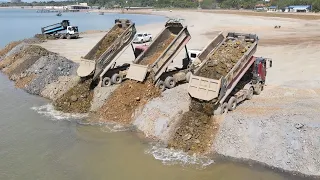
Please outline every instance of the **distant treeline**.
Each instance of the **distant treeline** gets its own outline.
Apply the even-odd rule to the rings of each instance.
[[[13,6],[63,6],[75,4],[75,2],[73,1],[49,1],[39,2],[35,1],[30,3],[26,2],[14,3],[8,2],[0,3],[1,8],[2,7]]]
[[[201,8],[206,9],[212,9],[218,7],[226,9],[235,8],[233,9],[238,9],[242,8],[247,9],[254,9],[257,4],[264,4],[268,6],[276,6],[280,9],[290,5],[312,5],[312,11],[319,12],[320,10],[320,0],[272,0],[267,3],[262,0],[202,0],[200,3]],[[90,6],[96,6],[109,8],[120,7],[132,7],[136,6],[143,7],[151,6],[157,8],[196,8],[200,6],[198,0],[83,0],[87,1]],[[14,5],[19,6],[61,6],[66,5],[75,4],[75,1],[60,1],[54,2],[56,1],[38,2],[35,1],[31,3],[2,3],[1,6],[10,6]]]

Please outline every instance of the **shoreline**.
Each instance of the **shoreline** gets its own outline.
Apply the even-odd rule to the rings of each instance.
[[[199,22],[195,22],[198,17],[193,18],[191,16],[190,19],[192,20],[188,21],[189,18],[185,18],[189,24],[189,25],[196,24],[198,24],[192,27],[190,25],[190,31],[195,34],[200,34],[197,36],[191,38],[195,39],[189,44],[194,47],[199,46],[203,46],[203,43],[199,43],[198,41],[207,42],[210,38],[205,34],[203,34],[203,31],[207,29],[212,29],[212,27],[216,25],[215,24],[211,25],[206,25],[209,27],[200,27],[200,26],[203,21]],[[163,132],[163,136],[161,137],[151,130],[156,124],[152,125],[146,125],[144,131],[143,131],[146,135],[146,132],[150,131],[150,133],[154,133],[155,137],[156,137],[163,140],[168,136],[167,132]],[[152,24],[146,25],[140,29],[145,29],[157,27],[158,29],[162,28],[159,23],[157,24]],[[271,53],[272,47],[268,47],[266,44],[267,48],[263,48],[261,49],[266,49],[259,52],[264,55],[267,55]],[[167,122],[172,122],[176,121],[174,116],[171,115],[167,117]],[[201,14],[201,16],[200,15],[201,12],[192,12],[194,16],[197,16],[204,17],[208,15],[206,14]],[[266,30],[267,32],[264,32],[264,29],[259,29],[260,32],[266,36],[264,37],[272,37],[267,35],[267,34],[269,30],[269,29]],[[153,13],[153,15],[157,15],[157,13],[161,15],[164,15],[168,13],[168,11],[160,11],[156,13]],[[186,91],[185,87],[181,87],[180,91],[179,91],[174,88],[172,91],[178,91],[175,93],[179,94],[181,90],[187,92]],[[182,11],[178,11],[180,12],[176,12],[170,13],[173,14],[168,16],[181,16],[179,13]],[[270,78],[273,80],[272,83],[274,84],[278,83],[274,79],[278,76],[271,76]],[[149,120],[156,123],[157,118],[161,118],[161,116],[154,118]],[[158,103],[162,99],[155,99],[151,101],[155,102],[153,103]],[[181,110],[180,106],[177,110],[178,111],[173,114],[178,115]],[[277,50],[279,51],[275,52],[274,52],[273,56],[278,57],[277,52],[280,53],[281,51]],[[148,107],[149,103],[147,103],[142,109],[146,108],[147,111],[149,109],[145,107],[147,107]],[[273,92],[269,90],[271,89],[266,89],[267,93],[271,93]],[[233,19],[232,15],[231,15],[226,18]],[[189,96],[185,93],[184,98]],[[259,161],[259,163],[263,164],[264,162],[263,161]],[[166,103],[164,100],[163,105],[166,105],[167,101]],[[160,112],[163,112],[163,109],[159,109]],[[184,112],[186,107],[182,107]],[[299,45],[298,41],[297,44],[292,44],[295,45]],[[222,25],[221,29],[225,28]],[[182,100],[178,100],[181,101],[185,101],[186,99]],[[289,79],[285,79],[284,83],[286,81]],[[289,91],[294,91],[291,89],[289,89]],[[274,70],[273,73],[277,74]],[[231,155],[232,158],[232,154],[228,154],[226,155]],[[285,24],[285,21],[281,22]],[[283,46],[285,44],[279,44]],[[168,91],[168,93],[173,93],[169,91]],[[253,101],[256,103],[259,101]],[[188,16],[186,15],[182,15],[183,18],[183,16]],[[56,41],[61,41],[59,40],[53,40]],[[290,172],[295,172],[293,171],[287,171]],[[242,29],[240,28],[238,27],[238,29]],[[184,102],[185,104],[188,102]],[[276,163],[274,166],[276,167]],[[319,177],[319,174],[318,176],[315,177]],[[231,28],[233,28],[232,25]],[[140,113],[143,114],[143,112]],[[277,33],[276,31],[275,34]],[[309,42],[308,40],[307,43]],[[140,129],[141,131],[141,126]],[[245,160],[245,155],[244,158]],[[286,171],[288,170],[283,170]]]

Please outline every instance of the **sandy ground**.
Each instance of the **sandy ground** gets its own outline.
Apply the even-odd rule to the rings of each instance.
[[[319,98],[320,88],[320,70],[319,65],[320,49],[320,21],[318,17],[298,18],[294,14],[291,19],[288,15],[283,18],[265,15],[269,17],[260,16],[261,14],[217,12],[175,11],[149,11],[145,13],[160,15],[172,18],[179,18],[184,19],[183,23],[187,25],[192,37],[187,46],[191,49],[203,49],[220,31],[229,32],[257,33],[260,40],[256,56],[268,57],[273,59],[273,67],[268,69],[267,86],[261,95],[249,102],[241,104],[235,112],[226,115],[227,120],[221,121],[221,127],[212,150],[224,155],[239,158],[251,159],[291,171],[296,171],[311,175],[318,175],[320,162],[314,159],[319,153],[320,141],[313,139],[320,135],[320,129],[304,125],[305,132],[310,132],[313,136],[296,133],[290,134],[292,124],[288,124],[290,118],[294,116],[292,111],[285,113],[288,109],[284,108],[287,104],[290,109],[300,109],[300,114],[298,118],[294,117],[295,124],[299,123],[303,124],[307,122],[317,123],[318,114],[309,109],[318,109],[318,104],[307,100]],[[141,115],[135,120],[135,125],[149,136],[164,140],[169,135],[161,132],[164,124],[176,124],[170,121],[176,121],[179,114],[184,111],[188,102],[184,99],[175,103],[178,107],[170,114],[162,112],[156,118],[147,114],[155,107],[166,106],[166,99],[171,99],[172,93],[165,93],[162,98],[156,99],[145,105]],[[104,33],[90,33],[82,35],[82,39],[74,40],[57,40],[45,42],[41,46],[77,62],[83,56],[103,37]],[[164,25],[163,23],[137,27],[137,31],[146,31],[152,33],[154,37],[160,32]],[[118,63],[131,62],[133,58],[132,49],[128,48],[121,57]],[[238,122],[245,118],[244,124],[249,124],[250,135],[237,129],[234,122]],[[292,142],[300,145],[294,146],[294,153],[287,142],[291,142],[293,136],[299,136]],[[184,56],[182,51],[175,60],[174,64],[178,65]],[[186,89],[184,85],[176,91],[175,96]],[[234,144],[223,140],[231,136]],[[254,109],[255,104],[263,102],[263,106]],[[264,156],[265,152],[269,152],[270,156],[266,160]],[[258,118],[263,125],[254,123]],[[280,25],[281,29],[274,29],[275,25]],[[287,133],[282,136],[277,136],[280,132]],[[250,117],[251,113],[256,114],[255,118]],[[301,142],[313,141],[306,145]],[[226,150],[226,146],[236,150]],[[284,128],[271,128],[278,125]],[[294,154],[291,159],[287,153]],[[263,135],[264,133],[273,134],[269,136]],[[275,101],[278,96],[283,99]],[[283,111],[276,111],[281,107]],[[294,128],[299,130],[299,126]],[[304,164],[308,168],[303,168]],[[279,163],[283,161],[288,163]],[[141,119],[145,119],[144,123]]]

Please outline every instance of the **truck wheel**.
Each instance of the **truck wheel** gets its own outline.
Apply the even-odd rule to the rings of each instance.
[[[166,90],[165,89],[165,83],[161,80],[156,83],[156,87],[158,88],[162,91]]]
[[[149,42],[153,41],[152,40],[151,36],[149,39]]]
[[[246,98],[247,100],[251,100],[254,94],[254,90],[253,87],[250,87],[248,91],[247,97]]]
[[[228,111],[228,104],[226,102],[222,104],[221,109],[221,114],[226,114]]]
[[[174,87],[175,87],[176,83],[175,79],[171,76],[168,76],[165,80],[165,86],[170,89]]]
[[[237,105],[237,101],[235,97],[233,96],[229,99],[228,104],[228,109],[231,111],[235,110]]]
[[[71,39],[71,35],[68,34],[67,37],[67,39]]]
[[[122,81],[122,77],[118,74],[114,74],[111,79],[113,83],[118,84],[120,84]]]
[[[256,95],[260,95],[261,92],[263,87],[262,86],[261,82],[255,87],[257,87],[254,91],[254,92]]]
[[[102,81],[102,86],[104,87],[112,85],[111,84],[111,79],[108,77],[104,77]]]
[[[62,33],[59,38],[60,39],[64,39],[64,35]]]

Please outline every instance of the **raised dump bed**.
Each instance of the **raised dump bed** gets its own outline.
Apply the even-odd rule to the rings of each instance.
[[[117,55],[122,53],[126,48],[132,41],[136,33],[135,24],[129,20],[125,19],[116,19],[115,24],[101,40],[81,59],[81,62],[77,72],[80,77],[85,77],[94,74],[93,79],[94,81],[100,78],[100,75],[107,72],[110,68],[112,68],[115,63],[117,59]]]
[[[150,46],[140,56],[135,59],[128,69],[127,78],[143,82],[146,78],[149,72],[154,83],[160,80],[160,78],[163,74],[167,72],[167,69],[177,55],[186,45],[191,38],[190,34],[186,26],[184,26],[178,21],[172,20],[166,22],[165,28],[161,32],[154,40]]]
[[[262,89],[265,81],[265,73],[259,71],[252,65],[256,63],[263,66],[265,72],[267,59],[263,58],[255,58],[253,56],[256,51],[258,42],[258,37],[253,34],[229,33],[220,44],[214,44],[211,46],[207,46],[205,59],[190,77],[188,88],[188,93],[192,98],[222,106],[223,112],[227,109],[232,110],[234,109],[237,103],[246,98],[250,99],[253,91],[257,93]],[[238,83],[246,75],[250,76],[249,81],[246,81],[246,86],[241,87],[247,90],[241,90],[242,94],[236,94],[237,92],[233,91],[238,84]],[[221,33],[216,37],[221,39]],[[261,74],[264,78],[258,78]],[[238,99],[235,98],[241,96],[243,97]],[[199,57],[204,58],[200,55]]]

